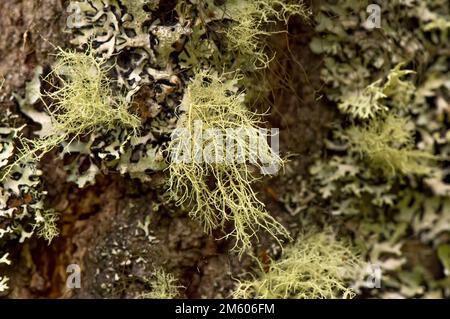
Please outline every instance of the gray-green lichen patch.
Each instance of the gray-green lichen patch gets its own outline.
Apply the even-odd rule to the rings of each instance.
[[[312,186],[330,212],[330,222],[340,223],[344,232],[349,232],[370,262],[382,268],[382,289],[371,289],[360,279],[355,285],[361,288],[361,293],[379,297],[448,297],[448,274],[443,272],[446,262],[438,248],[447,245],[450,231],[448,206],[447,163],[449,148],[447,113],[449,105],[448,41],[443,38],[448,31],[448,25],[441,20],[450,13],[446,1],[403,1],[377,2],[381,9],[381,28],[372,30],[366,26],[366,8],[369,2],[348,0],[337,4],[323,3],[316,17],[316,36],[310,43],[311,49],[318,54],[323,54],[325,63],[321,72],[327,98],[335,102],[345,117],[341,119],[328,143],[329,157],[318,160],[311,168]],[[318,210],[310,207],[311,212]]]

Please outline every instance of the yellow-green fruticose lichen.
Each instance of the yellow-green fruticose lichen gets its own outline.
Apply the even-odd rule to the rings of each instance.
[[[375,168],[380,169],[388,175],[405,174],[420,174],[418,175],[429,174],[432,170],[433,166],[429,165],[437,158],[432,154],[423,150],[414,149],[414,136],[412,135],[410,122],[406,119],[395,115],[390,115],[383,119],[375,119],[365,126],[359,127],[355,126],[350,128],[346,131],[349,141],[351,150],[368,159],[369,163]]]
[[[96,128],[112,129],[117,125],[130,128],[132,134],[136,136],[140,123],[140,119],[128,111],[129,104],[123,95],[112,95],[112,84],[107,74],[108,70],[105,59],[96,57],[91,50],[85,52],[65,51],[59,49],[56,63],[53,67],[53,72],[47,77],[47,81],[51,88],[48,92],[44,93],[41,98],[44,103],[51,122],[51,126],[46,133],[36,139],[29,139],[19,135],[20,143],[22,147],[18,149],[18,154],[14,162],[2,171],[2,178],[8,175],[14,167],[22,163],[33,161],[37,162],[46,153],[58,146],[63,142],[72,142],[82,135],[92,133]],[[48,99],[52,102],[47,103]]]
[[[260,265],[261,269],[255,279],[239,281],[232,297],[236,298],[287,299],[348,298],[352,298],[355,294],[349,286],[351,279],[356,277],[362,268],[362,264],[353,251],[342,242],[336,240],[331,230],[317,233],[312,233],[300,236],[295,243],[285,248],[282,257],[278,260],[273,260],[267,265]]]
[[[179,1],[176,9],[182,23],[189,21],[192,29],[189,35],[189,39],[180,55],[181,66],[188,68],[209,65],[219,70],[232,71],[240,70],[246,72],[252,72],[259,68],[266,68],[273,57],[272,53],[267,51],[267,41],[271,35],[286,32],[283,28],[288,22],[290,17],[297,16],[307,19],[311,13],[302,1],[276,0],[230,0],[220,4],[216,1],[211,0],[203,1],[192,1],[185,0]],[[214,22],[218,22],[213,29],[207,25]],[[221,40],[219,44],[214,39]]]
[[[174,133],[168,150],[171,154],[169,188],[174,199],[180,204],[190,207],[190,216],[201,222],[208,233],[217,228],[225,228],[228,221],[234,225],[233,230],[224,237],[236,239],[236,249],[241,252],[251,247],[251,238],[255,236],[258,229],[264,229],[278,240],[289,237],[285,228],[270,216],[252,188],[252,183],[258,179],[252,168],[264,170],[265,165],[281,168],[283,161],[272,149],[266,140],[260,134],[258,116],[248,110],[243,102],[244,94],[237,91],[237,77],[227,79],[211,72],[202,71],[198,73],[188,86],[180,109],[183,113],[178,121],[178,128]]]
[[[264,39],[275,32],[268,30],[279,22],[287,24],[290,17],[296,15],[306,18],[310,14],[306,7],[302,1],[264,0],[231,0],[226,3],[224,16],[231,19],[233,22],[230,27],[224,30],[231,49],[237,52],[242,58],[252,62],[258,67],[267,67],[270,58],[265,51]]]
[[[174,299],[180,294],[180,290],[184,288],[184,287],[180,285],[178,281],[174,275],[166,272],[163,268],[157,268],[154,272],[151,277],[146,283],[150,286],[149,289],[150,291],[142,294],[137,298],[144,299]]]

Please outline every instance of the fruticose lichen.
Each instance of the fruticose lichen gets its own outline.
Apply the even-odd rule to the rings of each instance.
[[[355,296],[349,284],[362,269],[362,265],[356,254],[349,248],[348,244],[338,241],[330,230],[317,233],[311,233],[299,236],[294,244],[287,246],[279,260],[271,260],[268,265],[260,265],[261,269],[254,279],[238,282],[237,287],[233,295],[234,298],[291,299],[343,298],[351,298]]]
[[[237,79],[226,80],[213,73],[199,72],[187,88],[186,93],[180,107],[183,113],[178,122],[179,132],[175,132],[169,147],[172,159],[169,165],[170,178],[168,183],[173,198],[181,204],[187,204],[190,209],[189,214],[204,225],[205,231],[209,233],[216,228],[224,228],[229,220],[233,225],[233,230],[224,237],[237,239],[235,247],[241,252],[251,249],[251,238],[255,236],[258,229],[264,229],[279,241],[281,237],[289,237],[287,230],[265,211],[263,203],[259,201],[251,184],[257,180],[256,175],[249,168],[250,164],[263,171],[265,165],[280,168],[283,161],[272,149],[266,140],[268,136],[261,136],[259,129],[257,115],[248,110],[244,102],[244,94],[237,91]]]
[[[105,61],[94,56],[92,52],[79,53],[79,52],[64,51],[60,49],[56,63],[53,67],[53,72],[49,75],[53,78],[47,80],[52,86],[51,91],[43,95],[42,99],[50,99],[51,103],[45,106],[51,122],[51,129],[38,139],[30,139],[19,136],[21,147],[17,150],[18,154],[13,163],[1,171],[4,179],[16,165],[33,161],[38,162],[44,155],[62,143],[77,140],[81,135],[90,133],[99,128],[110,130],[118,124],[131,129],[131,134],[135,136],[140,125],[140,118],[128,112],[128,103],[124,96],[113,96],[111,90],[111,84],[106,74]]]
[[[269,29],[280,22],[287,24],[291,16],[298,16],[306,18],[311,14],[301,0],[298,2],[293,1],[273,0],[256,0],[250,1],[244,0],[232,0],[227,2],[224,15],[232,20],[232,25],[225,30],[226,37],[228,41],[228,48],[236,52],[242,64],[248,67],[249,61],[256,67],[267,67],[272,57],[268,56],[264,42],[267,37],[274,33],[284,31],[273,31]]]
[[[432,154],[414,148],[414,142],[409,123],[406,119],[393,115],[389,115],[383,119],[375,119],[365,126],[361,127],[354,126],[350,128],[345,132],[348,139],[350,150],[366,158],[372,167],[382,170],[388,175],[405,174],[405,175],[412,174],[427,175],[433,170],[430,164],[435,158]]]
[[[141,299],[174,299],[179,295],[180,289],[185,287],[181,286],[175,276],[166,272],[163,268],[159,268],[154,270],[151,278],[147,280],[147,284],[150,286],[149,289],[151,291],[143,293],[138,297]]]

